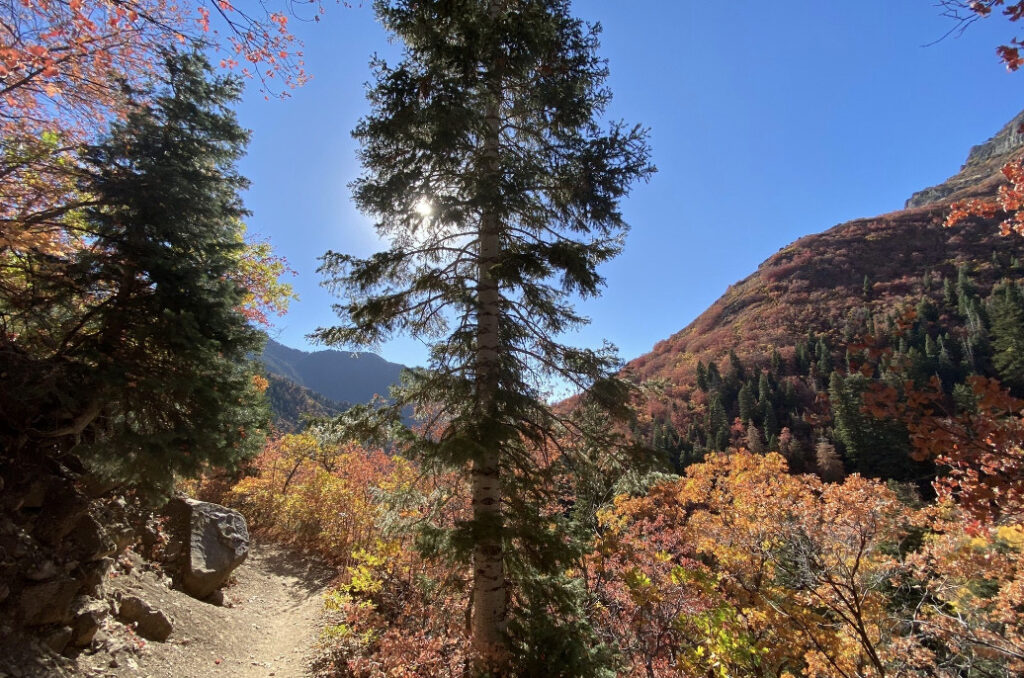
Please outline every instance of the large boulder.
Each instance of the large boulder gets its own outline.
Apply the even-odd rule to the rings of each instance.
[[[176,498],[169,504],[167,512],[171,518],[170,526],[173,538],[179,545],[178,562],[182,586],[186,593],[200,599],[206,598],[227,581],[232,571],[247,559],[249,548],[249,536],[244,518],[238,512],[214,503],[202,502],[188,498]]]

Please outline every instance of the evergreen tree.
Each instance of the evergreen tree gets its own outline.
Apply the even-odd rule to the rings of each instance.
[[[706,430],[708,433],[709,446],[713,449],[721,451],[727,449],[729,438],[729,419],[721,397],[718,393],[715,393],[710,401],[707,419]]]
[[[754,398],[749,383],[744,383],[739,391],[737,401],[738,399],[739,417],[745,423],[750,422],[754,411]]]
[[[768,375],[761,373],[758,384],[758,403],[764,408],[770,408],[772,399],[772,387]]]
[[[940,373],[944,380],[944,382],[947,376],[952,376],[955,368],[947,343],[949,336],[948,334],[942,334],[938,340],[938,365]]]
[[[900,480],[918,479],[926,475],[929,469],[926,465],[913,462],[910,457],[909,437],[906,428],[898,421],[877,419],[862,411],[861,404],[861,394],[865,386],[865,380],[857,374],[845,379],[837,372],[832,372],[829,383],[829,401],[833,415],[836,441],[842,444],[845,450],[849,468],[869,477]]]
[[[82,193],[90,196],[89,205],[75,216],[91,247],[81,249],[41,295],[47,308],[30,310],[17,321],[26,344],[35,343],[38,353],[2,349],[5,384],[0,403],[0,431],[19,442],[0,441],[7,452],[66,449],[78,454],[99,474],[147,488],[167,490],[175,473],[194,474],[209,464],[228,465],[259,449],[268,414],[252,378],[258,372],[250,358],[262,347],[262,334],[250,326],[240,310],[245,294],[236,274],[243,246],[241,218],[247,215],[239,194],[248,184],[234,166],[243,155],[248,136],[229,107],[239,98],[241,83],[233,79],[212,78],[207,61],[195,54],[167,56],[166,71],[149,101],[113,126],[107,137],[84,151],[79,170]]]
[[[735,351],[731,349],[729,353],[730,371],[730,378],[737,383],[741,382],[746,378],[744,366]]]
[[[846,386],[845,379],[837,372],[833,372],[830,378],[829,387],[829,403],[832,411],[837,440],[843,444],[851,464],[858,469],[865,468],[867,464],[863,457],[871,451],[862,448],[861,439],[858,435],[862,423],[859,405]]]
[[[795,351],[795,357],[796,369],[798,374],[807,374],[811,360],[807,343],[803,341],[801,341],[796,344]]]
[[[778,378],[782,376],[783,361],[780,353],[777,348],[773,348],[771,356],[771,372],[774,377]]]
[[[823,337],[819,337],[816,346],[816,360],[818,364],[818,370],[822,377],[832,371],[832,364],[831,353],[829,348]]]
[[[431,342],[430,367],[409,376],[386,410],[359,408],[340,422],[355,438],[381,431],[374,424],[385,419],[395,428],[407,403],[431,406],[432,436],[402,431],[410,453],[431,469],[470,469],[465,478],[473,505],[473,518],[450,533],[428,528],[419,540],[428,554],[442,549],[473,564],[471,635],[479,673],[506,674],[507,666],[545,665],[552,675],[586,675],[596,669],[550,658],[592,658],[595,645],[564,574],[578,553],[565,549],[557,521],[541,520],[544,480],[531,456],[563,433],[562,420],[540,396],[551,376],[577,386],[585,400],[622,415],[626,384],[611,377],[619,364],[611,350],[583,350],[558,343],[558,336],[586,322],[568,305],[571,295],[596,296],[603,282],[595,267],[619,253],[626,228],[617,205],[632,183],[651,174],[645,130],[614,123],[603,129],[599,121],[609,101],[606,63],[597,56],[597,28],[570,17],[568,1],[460,0],[448,3],[380,0],[374,6],[385,27],[404,43],[403,58],[395,66],[376,59],[376,82],[369,92],[372,111],[356,128],[364,174],[354,185],[355,202],[392,246],[366,260],[328,252],[323,267],[330,283],[347,298],[338,308],[342,326],[318,330],[317,337],[330,345],[367,346],[403,332]],[[615,437],[611,420],[601,435]]]
[[[795,405],[797,401],[797,397],[796,388],[792,380],[788,379],[784,382],[783,391],[783,395],[786,406],[791,407]]]
[[[975,296],[975,288],[970,276],[967,265],[963,263],[958,269],[958,274],[956,286],[957,304],[957,309],[961,316],[967,317],[971,306],[971,303]]]
[[[708,390],[712,391],[721,388],[723,380],[717,365],[715,361],[710,361],[707,367],[707,380]]]
[[[943,279],[943,299],[946,307],[951,309],[956,307],[957,299],[955,288],[951,278],[947,277]]]
[[[707,369],[702,361],[698,360],[696,368],[696,381],[698,388],[702,391],[707,392],[709,389]]]
[[[974,371],[979,371],[986,365],[991,353],[991,346],[989,340],[988,319],[982,308],[981,304],[977,298],[972,298],[967,304],[967,310],[965,314],[967,330],[966,343],[967,351]]]
[[[1024,300],[1017,286],[1011,284],[1006,286],[995,295],[991,307],[991,327],[992,363],[1003,382],[1019,393],[1024,389]]]
[[[763,425],[765,435],[769,436],[773,436],[779,433],[778,421],[774,409],[769,401],[765,411],[764,426]]]
[[[919,320],[929,322],[937,321],[939,316],[938,310],[927,296],[923,296],[918,303],[915,310]]]

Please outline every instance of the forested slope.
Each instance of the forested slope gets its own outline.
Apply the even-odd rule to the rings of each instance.
[[[922,469],[893,469],[883,461],[854,460],[858,444],[840,431],[854,425],[836,414],[836,404],[846,391],[854,404],[869,383],[940,375],[949,391],[972,375],[994,376],[1012,384],[1006,369],[998,369],[997,332],[1012,333],[1024,328],[996,329],[1004,316],[1018,314],[1024,239],[1000,237],[995,220],[976,219],[949,229],[943,225],[952,198],[993,195],[1002,178],[998,168],[1023,146],[1017,118],[986,143],[975,147],[960,172],[943,184],[915,194],[908,209],[841,224],[789,244],[760,265],[754,273],[734,285],[691,324],[627,365],[626,371],[637,383],[652,382],[659,385],[637,430],[680,468],[711,450],[739,444],[783,451],[796,469],[815,469],[815,449],[822,440],[836,446],[846,466],[872,475],[917,477]],[[906,432],[894,442],[871,441],[883,458],[906,456]],[[859,420],[861,430],[872,427]]]

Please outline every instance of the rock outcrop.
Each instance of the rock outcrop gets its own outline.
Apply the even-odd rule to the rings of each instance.
[[[1024,112],[1021,112],[995,135],[987,141],[971,148],[965,163],[959,172],[941,184],[924,189],[913,194],[906,202],[905,208],[914,208],[941,201],[947,202],[979,193],[989,192],[992,185],[1002,182],[1001,168],[1010,160],[1024,149]]]
[[[5,489],[0,495],[0,616],[10,618],[17,626],[38,627],[57,625],[65,630],[76,618],[73,602],[83,594],[97,596],[101,594],[103,581],[113,564],[119,545],[96,516],[105,509],[81,490],[78,481],[84,473],[77,461],[70,457],[64,460],[17,467],[0,464],[0,485]],[[47,632],[48,644],[52,647],[67,637],[69,633]]]

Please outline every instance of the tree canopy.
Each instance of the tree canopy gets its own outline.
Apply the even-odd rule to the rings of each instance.
[[[250,356],[261,348],[261,336],[242,312],[247,292],[236,275],[244,250],[241,219],[246,213],[238,192],[248,184],[235,168],[248,138],[229,108],[241,90],[237,80],[212,77],[206,60],[195,53],[167,54],[164,73],[148,104],[137,106],[101,140],[86,148],[70,170],[76,199],[61,220],[74,245],[51,253],[5,251],[0,258],[4,281],[0,301],[0,346],[4,375],[1,430],[9,456],[71,450],[91,460],[93,467],[118,479],[150,486],[166,486],[175,472],[197,472],[207,463],[227,463],[259,448],[266,416]]]

